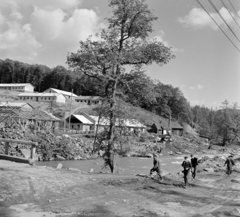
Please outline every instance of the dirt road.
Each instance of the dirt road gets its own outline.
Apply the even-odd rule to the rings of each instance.
[[[198,173],[197,179],[191,180],[192,186],[186,189],[182,188],[183,182],[181,175],[169,175],[162,181],[136,176],[131,176],[104,174],[82,174],[78,171],[60,170],[52,168],[32,166],[4,161],[0,160],[0,217],[76,217],[89,216],[93,217],[97,216],[106,217],[146,217],[151,216],[155,217],[162,216],[168,217],[209,216],[221,217],[224,216],[240,216],[240,172],[235,172],[229,177],[225,175],[224,171],[220,171],[216,173]]]

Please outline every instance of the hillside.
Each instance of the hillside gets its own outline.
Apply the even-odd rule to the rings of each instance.
[[[55,115],[60,118],[63,118],[64,114],[68,115],[71,107],[71,112],[77,113],[84,112],[88,113],[89,114],[98,115],[98,112],[100,108],[100,106],[96,105],[90,106],[83,103],[81,103],[73,101],[72,102],[68,101],[67,102],[66,104],[47,102],[39,102],[28,100],[18,100],[18,97],[17,97],[20,92],[14,91],[8,91],[0,90],[0,101],[4,102],[8,101],[9,102],[24,102],[28,103],[33,107],[39,109],[45,110],[49,112],[51,112]],[[127,118],[131,118],[136,119],[145,124],[149,126],[156,122],[160,122],[162,119],[161,117],[151,112],[145,110],[139,107],[133,106],[130,104],[122,101],[118,104],[121,104],[120,110],[121,108],[123,112],[124,110],[124,116]]]

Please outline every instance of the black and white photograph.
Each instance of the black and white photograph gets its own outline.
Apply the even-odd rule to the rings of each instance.
[[[0,217],[240,217],[240,0],[0,0]]]

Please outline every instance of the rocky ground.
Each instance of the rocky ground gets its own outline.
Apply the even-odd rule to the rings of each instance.
[[[237,153],[234,157],[237,164],[232,175],[228,177],[225,173],[224,162],[224,158],[219,150],[213,150],[215,157],[203,157],[198,168],[197,178],[194,180],[190,180],[191,186],[187,188],[183,188],[183,180],[181,172],[174,174],[165,174],[163,182],[156,178],[151,179],[144,175],[136,176],[112,174],[87,174],[77,170],[58,169],[46,167],[33,166],[0,160],[0,217],[78,217],[89,216],[93,217],[97,216],[106,217],[146,217],[150,216],[157,217],[186,217],[190,216],[197,217],[206,216],[211,217],[236,216],[240,216],[240,159]]]
[[[80,135],[56,134],[44,131],[39,131],[29,130],[25,132],[19,129],[14,129],[5,127],[0,129],[0,134],[2,138],[37,142],[38,143],[36,159],[45,160],[73,160],[94,159],[98,157],[98,151],[102,155],[107,146],[107,142],[105,141],[100,142],[99,137],[94,144],[95,137],[88,135],[84,136]],[[201,151],[207,148],[209,144],[204,141],[204,139],[187,135],[183,136],[173,136],[171,141],[157,142],[156,135],[147,133],[140,136],[132,135],[125,136],[116,142],[116,149],[119,155],[126,156],[152,156],[152,153],[160,153],[162,150],[162,154],[188,154]],[[29,158],[24,154],[30,153],[29,146],[19,144],[15,145],[12,144],[10,148],[10,155]],[[0,143],[0,154],[4,153],[5,146],[4,143]]]

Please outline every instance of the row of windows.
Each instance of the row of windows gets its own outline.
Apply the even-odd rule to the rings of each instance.
[[[0,89],[24,89],[24,87],[0,87]]]
[[[100,102],[98,101],[85,100],[77,100],[75,101],[79,102],[83,103],[81,102],[85,103],[89,103],[98,104]]]
[[[51,97],[39,97],[40,100],[51,100]],[[21,97],[19,98],[24,100],[27,99],[34,99],[34,97]]]

